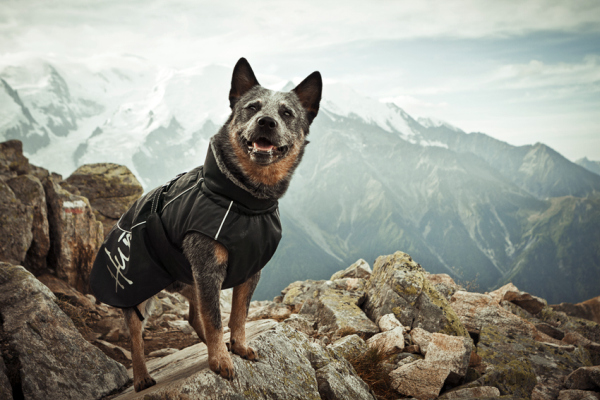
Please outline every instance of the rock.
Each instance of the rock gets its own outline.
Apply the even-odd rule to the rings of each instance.
[[[483,387],[467,388],[461,389],[445,393],[445,394],[439,397],[440,400],[467,399],[471,398],[474,399],[481,399],[489,397],[500,397],[500,392],[497,387],[489,386],[481,386]]]
[[[349,363],[329,349],[323,347],[306,336],[284,324],[269,320],[250,321],[246,326],[248,344],[256,350],[260,358],[256,362],[245,360],[235,355],[231,355],[237,376],[231,381],[227,381],[208,369],[206,346],[202,344],[195,345],[168,356],[152,360],[147,363],[149,372],[157,382],[156,386],[146,389],[143,393],[137,394],[130,388],[115,399],[130,399],[137,398],[141,395],[149,399],[173,398],[198,399],[308,399],[321,400],[317,375],[329,376],[335,385],[335,393],[350,393],[360,386],[357,382],[358,377]],[[360,396],[355,398],[375,399],[367,392],[356,392]],[[229,334],[226,334],[224,340],[229,341]]]
[[[416,328],[410,331],[410,335],[414,344],[418,345],[421,352],[424,356],[427,352],[428,346],[432,338],[432,334],[420,328]]]
[[[401,352],[404,348],[404,344],[403,327],[399,326],[391,330],[377,334],[367,340],[366,344],[371,348],[378,348],[385,354],[390,354],[397,353]]]
[[[398,327],[403,327],[401,323],[396,318],[393,313],[390,313],[385,315],[379,319],[378,324],[382,332],[384,332],[392,330]]]
[[[546,307],[536,316],[537,322],[545,322],[565,332],[570,331],[575,331],[593,342],[600,343],[600,324],[599,324],[590,320],[569,316],[563,312],[553,310],[553,308],[549,306]]]
[[[49,288],[52,292],[55,295],[59,298],[67,301],[73,305],[76,306],[91,310],[95,308],[95,304],[87,297],[76,290],[64,281],[59,279],[52,275],[48,274],[44,274],[36,278]]]
[[[280,303],[269,302],[269,304],[265,306],[261,307],[257,307],[249,312],[248,318],[247,320],[251,321],[261,319],[273,319],[277,321],[282,321],[286,319],[291,315],[291,311],[290,307]]]
[[[535,328],[539,331],[544,333],[553,338],[558,340],[562,340],[564,338],[565,334],[564,332],[556,328],[549,324],[545,323],[537,323],[539,324],[535,324]]]
[[[438,292],[427,278],[427,274],[419,264],[415,263],[409,255],[401,252],[397,252],[392,255],[378,257],[375,263],[373,273],[367,284],[367,300],[364,306],[365,311],[371,320],[376,321],[386,314],[393,313],[403,325],[412,328],[419,327],[431,332],[437,332],[454,335],[468,336],[467,332],[447,300]]]
[[[412,396],[420,400],[425,399],[437,398],[450,372],[448,368],[424,360],[420,360],[402,366],[390,373],[391,383],[392,387],[401,394],[408,396]]]
[[[121,355],[123,356],[130,361],[132,360],[132,356],[130,351],[125,349],[121,347],[102,340],[96,340],[95,342],[109,349],[117,352]]]
[[[433,274],[426,277],[433,285],[436,290],[440,293],[449,301],[451,297],[455,292],[459,290],[463,290],[460,286],[456,284],[454,280],[447,274]]]
[[[58,277],[64,280],[83,294],[89,292],[89,275],[97,252],[103,240],[103,227],[95,218],[87,198],[69,193],[60,186],[58,176],[52,175],[43,182],[46,193],[48,206],[48,218],[50,226],[50,235],[52,239],[51,248],[48,258],[48,266],[55,269]]]
[[[351,360],[357,357],[368,350],[368,347],[365,341],[357,335],[353,334],[339,339],[330,345],[330,349],[339,357],[343,357],[347,360]]]
[[[451,385],[457,385],[465,377],[469,363],[471,353],[473,349],[473,343],[470,338],[451,336],[437,333],[433,333],[431,337],[424,360],[451,370],[447,379],[447,383]]]
[[[557,400],[600,400],[600,392],[595,392],[579,390],[561,390]]]
[[[489,295],[459,291],[452,296],[450,304],[468,331],[474,333],[479,333],[480,329],[487,325],[493,325],[499,328],[506,333],[527,335],[533,337],[537,331],[533,324],[520,318],[501,307],[496,300]]]
[[[2,357],[0,357],[0,399],[12,400],[13,398],[11,385],[7,375],[7,370],[4,361]]]
[[[172,327],[170,328],[176,329],[182,332],[187,334],[196,335],[196,333],[192,326],[186,321],[180,320],[174,320],[172,321],[167,321],[168,326]]]
[[[600,296],[596,297],[580,303],[575,304],[567,303],[562,303],[558,305],[554,305],[550,306],[556,311],[561,311],[565,313],[570,316],[589,320],[600,324]]]
[[[332,280],[348,278],[354,278],[369,279],[372,273],[372,271],[369,265],[365,260],[360,259],[346,269],[333,274],[330,279]]]
[[[335,281],[327,281],[324,286],[316,290],[311,299],[305,301],[298,314],[312,317],[317,322],[317,330],[320,335],[324,335],[336,337],[340,337],[355,333],[365,335],[368,337],[379,332],[379,328],[366,316],[360,307],[364,301],[365,297],[365,293],[360,291],[349,291],[345,290],[344,280],[339,280]]]
[[[283,296],[282,303],[289,306],[296,307],[298,311],[306,299],[313,298],[314,292],[325,285],[325,281],[305,280],[307,281],[296,281],[290,284],[283,290],[281,292]]]
[[[166,349],[162,349],[151,352],[147,355],[150,357],[162,357],[170,355],[175,353],[179,351],[178,349],[172,348],[164,348]]]
[[[19,360],[20,370],[14,372],[21,376],[21,391],[26,399],[47,399],[48,397],[66,399],[99,398],[123,386],[129,380],[125,367],[106,356],[98,349],[83,339],[70,320],[55,303],[55,297],[50,290],[21,266],[15,266],[5,263],[0,263],[0,307],[3,321],[1,333],[2,340],[9,343],[10,355]]]
[[[351,366],[347,363],[343,363],[338,361],[334,361],[329,363],[316,371],[316,376],[319,392],[321,399],[330,400],[365,399],[370,399],[375,400],[368,385],[358,377]]]
[[[536,379],[536,375],[531,364],[526,358],[522,360],[513,360],[505,365],[501,365],[493,369],[480,378],[473,382],[465,385],[468,388],[492,386],[498,388],[502,396],[512,396],[516,399],[529,399],[533,390],[537,383]]]
[[[507,291],[503,299],[513,303],[524,309],[530,313],[530,314],[535,315],[540,312],[543,308],[547,306],[547,302],[539,297],[533,296],[531,294],[523,292]]]
[[[510,291],[515,292],[520,292],[518,288],[512,283],[509,283],[491,292],[485,294],[490,296],[496,303],[500,304],[504,299],[506,293]]]
[[[21,175],[7,180],[7,183],[11,188],[16,196],[22,204],[33,207],[33,218],[31,227],[32,241],[24,260],[23,266],[34,274],[38,274],[45,270],[46,266],[46,259],[50,246],[49,227],[47,215],[47,211],[46,198],[43,186],[39,179],[32,175]]]
[[[33,239],[32,227],[34,216],[34,210],[32,206],[22,204],[8,184],[0,180],[0,260],[6,261],[13,264],[23,264]]]
[[[27,158],[23,155],[22,142],[18,140],[11,140],[0,143],[0,174],[8,178],[19,175],[27,174],[29,171],[29,163]]]
[[[585,390],[589,390],[600,391],[600,366],[592,366],[590,367],[581,367],[574,371],[566,378],[565,383],[565,387],[568,389]]]
[[[105,236],[121,216],[143,193],[143,188],[136,178],[126,166],[109,163],[99,163],[97,164],[87,164],[80,167],[66,179],[69,184],[77,188],[83,197],[88,198],[97,220],[103,223]]]
[[[508,334],[503,326],[490,324],[485,326],[481,329],[477,346],[477,354],[482,357],[482,362],[488,366],[488,371],[502,371],[499,377],[488,372],[479,380],[481,384],[491,384],[499,388],[503,395],[511,394],[516,396],[516,392],[509,388],[516,379],[514,374],[519,374],[523,379],[530,374],[523,374],[530,369],[533,374],[532,383],[530,395],[534,388],[537,395],[542,398],[556,398],[562,388],[562,381],[570,372],[580,367],[590,364],[589,353],[581,347],[567,346],[558,346],[553,344],[539,342],[529,335],[513,332]],[[506,371],[505,367],[511,365],[513,372]],[[498,385],[498,381],[505,385],[505,389]]]

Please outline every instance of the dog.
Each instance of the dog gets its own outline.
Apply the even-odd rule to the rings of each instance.
[[[260,278],[260,270],[275,251],[281,234],[277,204],[288,188],[293,174],[303,157],[311,124],[318,113],[322,90],[322,78],[316,70],[289,92],[278,92],[266,89],[259,84],[248,61],[242,57],[234,67],[229,98],[231,114],[220,130],[211,139],[208,155],[204,165],[145,196],[151,214],[144,214],[140,200],[127,212],[132,215],[129,229],[117,224],[111,233],[120,246],[125,243],[126,247],[112,248],[105,242],[95,262],[90,279],[92,290],[101,301],[122,307],[130,334],[135,392],[141,391],[156,384],[146,369],[142,334],[150,303],[148,299],[169,283],[165,290],[181,293],[189,302],[189,323],[207,346],[210,369],[226,379],[233,379],[235,372],[228,350],[248,360],[258,360],[257,352],[246,344],[245,326],[250,300]],[[162,258],[169,273],[151,274],[144,272],[139,279],[127,275],[130,260],[133,267],[146,259],[133,256],[137,231],[140,227],[146,229],[151,245],[149,263]],[[93,283],[101,279],[93,277],[109,269],[108,279],[114,279],[115,293],[126,292],[126,287],[144,281],[145,288],[152,286],[142,302],[136,297],[125,302],[112,304],[103,294],[110,292]],[[232,308],[229,324],[231,338],[228,347],[224,341],[219,298],[221,289],[233,286]],[[211,228],[204,228],[192,221],[200,197],[217,217]],[[171,270],[179,256],[188,269],[181,273]],[[192,205],[182,211],[175,206],[189,197]],[[155,228],[165,232],[163,239],[151,239]],[[239,220],[262,231],[248,234],[245,226]],[[136,223],[142,214],[151,216]]]

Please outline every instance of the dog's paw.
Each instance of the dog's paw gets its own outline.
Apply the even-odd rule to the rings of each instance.
[[[134,386],[135,392],[138,392],[148,388],[155,385],[157,383],[156,382],[153,378],[148,375],[143,378],[134,382]]]
[[[258,360],[258,356],[256,352],[251,347],[240,344],[236,343],[238,342],[233,341],[233,343],[229,346],[231,349],[232,353],[236,354],[245,359],[252,361],[256,361]]]
[[[233,364],[229,354],[225,352],[221,355],[216,355],[212,357],[209,357],[209,366],[215,373],[220,374],[224,378],[229,380],[233,379],[235,373]]]

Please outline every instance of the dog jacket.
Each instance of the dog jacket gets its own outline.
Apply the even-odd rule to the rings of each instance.
[[[205,164],[175,178],[166,184],[151,191],[137,200],[112,228],[98,252],[90,276],[90,288],[98,300],[115,307],[133,307],[156,294],[177,280],[191,285],[193,281],[191,266],[182,251],[184,237],[190,232],[198,232],[222,244],[228,251],[227,275],[221,289],[237,286],[262,269],[273,255],[281,238],[281,225],[277,201],[258,199],[245,190],[237,186],[222,173],[209,146]]]

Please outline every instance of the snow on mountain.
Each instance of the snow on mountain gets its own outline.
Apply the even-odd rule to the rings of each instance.
[[[213,65],[178,70],[156,67],[135,56],[109,55],[76,60],[47,57],[41,58],[29,55],[11,55],[0,58],[0,76],[21,96],[24,106],[31,111],[32,117],[49,137],[48,144],[25,152],[33,162],[67,176],[81,164],[99,162],[113,162],[126,165],[136,174],[135,154],[142,153],[148,159],[156,156],[150,141],[161,141],[163,146],[187,146],[183,158],[195,163],[201,162],[208,145],[208,138],[217,131],[202,131],[207,122],[219,127],[225,120],[230,112],[227,101],[232,68]],[[339,83],[325,85],[321,110],[333,120],[340,117],[359,119],[413,142],[418,142],[418,133],[411,128],[408,115],[395,105],[382,103],[359,94],[349,87]],[[7,134],[8,130],[24,117],[17,104],[2,93],[3,110],[0,114],[0,140],[22,138],[15,134]],[[293,89],[293,84],[278,77],[259,75],[259,80],[268,87],[285,90]]]
[[[430,128],[445,127],[453,131],[458,132],[465,132],[460,129],[442,120],[430,117],[419,117],[418,119],[417,117],[417,122],[426,128]]]

